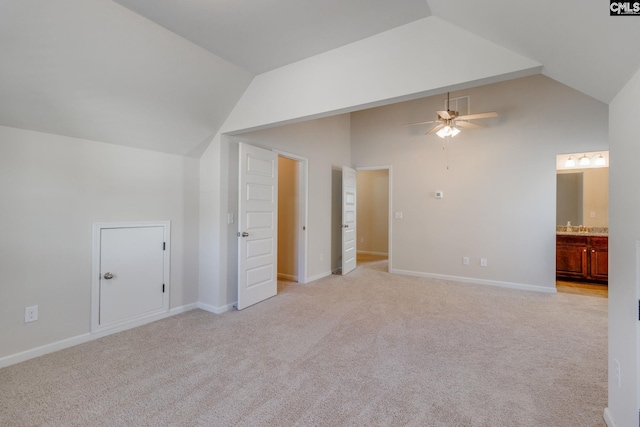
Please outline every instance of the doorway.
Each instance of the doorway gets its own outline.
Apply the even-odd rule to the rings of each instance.
[[[580,294],[607,298],[608,294],[608,161],[608,151],[565,154],[557,155],[556,160],[556,287],[558,292]]]
[[[358,203],[357,220],[358,224],[357,235],[357,258],[359,264],[388,260],[387,271],[391,271],[390,243],[391,239],[390,213],[391,207],[391,166],[381,166],[379,167],[357,168],[357,185]]]
[[[289,153],[279,152],[278,157],[278,214],[277,275],[279,280],[302,283],[306,283],[306,266],[307,198],[306,191],[307,160]]]

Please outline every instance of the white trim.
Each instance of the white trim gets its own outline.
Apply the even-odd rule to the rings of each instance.
[[[315,281],[332,275],[332,273],[331,271],[327,271],[327,272],[322,273],[309,277],[308,278],[307,283]]]
[[[388,256],[388,253],[378,252],[371,251],[367,251],[357,250],[357,254],[375,255],[382,256]]]
[[[293,281],[298,282],[298,276],[285,274],[281,273],[277,273],[277,278],[282,280]]]
[[[616,427],[616,425],[611,415],[609,408],[605,408],[604,411],[603,415],[604,419],[605,422],[608,427]]]
[[[221,314],[225,312],[230,311],[237,305],[237,301],[220,307],[218,307],[214,306],[200,302],[197,303],[197,308],[216,314]]]
[[[128,329],[127,325],[135,325],[148,322],[146,319],[153,319],[159,316],[169,313],[170,308],[170,296],[171,286],[170,281],[171,221],[148,221],[144,222],[97,222],[93,224],[92,276],[91,287],[91,334],[113,329],[117,331],[120,330]],[[104,325],[99,325],[100,293],[100,284],[101,234],[101,229],[128,228],[141,228],[144,227],[163,227],[163,239],[166,245],[164,253],[164,277],[165,291],[163,297],[163,307],[152,312],[120,321]]]
[[[189,311],[198,307],[194,303],[174,308],[167,313],[160,314],[118,327],[94,333],[86,333],[27,350],[0,358],[0,368],[6,367],[15,364],[71,347],[91,341],[126,330]]]
[[[272,149],[278,155],[298,162],[300,167],[300,186],[299,190],[298,219],[299,226],[305,227],[305,230],[298,233],[298,272],[296,281],[303,284],[309,281],[307,277],[308,257],[308,231],[309,227],[308,220],[309,189],[308,188],[308,172],[309,162],[308,158],[304,157],[288,152],[283,151],[276,149]]]
[[[389,272],[395,274],[399,274],[411,276],[454,281],[474,284],[494,286],[513,289],[555,294],[557,292],[555,288],[524,284],[481,279],[446,275],[412,271],[395,269]]]

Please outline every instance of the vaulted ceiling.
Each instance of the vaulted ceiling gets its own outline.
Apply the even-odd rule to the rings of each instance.
[[[183,155],[198,155],[225,121],[255,76],[269,75],[270,71],[432,16],[449,23],[448,30],[414,46],[417,55],[445,49],[448,55],[434,54],[432,61],[441,66],[454,56],[480,61],[495,61],[454,42],[462,32],[541,64],[543,74],[608,104],[640,66],[640,50],[633,46],[640,37],[640,17],[610,17],[607,6],[598,2],[543,0],[534,1],[470,0],[121,0],[2,0],[0,8],[0,125],[15,127]]]

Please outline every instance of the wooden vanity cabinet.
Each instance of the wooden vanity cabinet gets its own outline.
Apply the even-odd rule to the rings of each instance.
[[[590,237],[589,260],[590,267],[589,271],[591,279],[604,281],[608,281],[608,237]]]
[[[556,277],[561,278],[588,280],[606,282],[608,279],[608,237],[603,236],[558,235],[556,239]]]

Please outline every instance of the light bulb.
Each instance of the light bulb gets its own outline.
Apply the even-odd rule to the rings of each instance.
[[[573,157],[569,157],[566,161],[565,163],[565,167],[570,168],[575,167],[575,159],[574,161]]]
[[[437,135],[442,138],[444,138],[451,135],[452,130],[450,126],[448,125],[445,126],[437,132]]]
[[[606,159],[601,155],[596,159],[595,164],[597,166],[605,166],[606,164]]]

